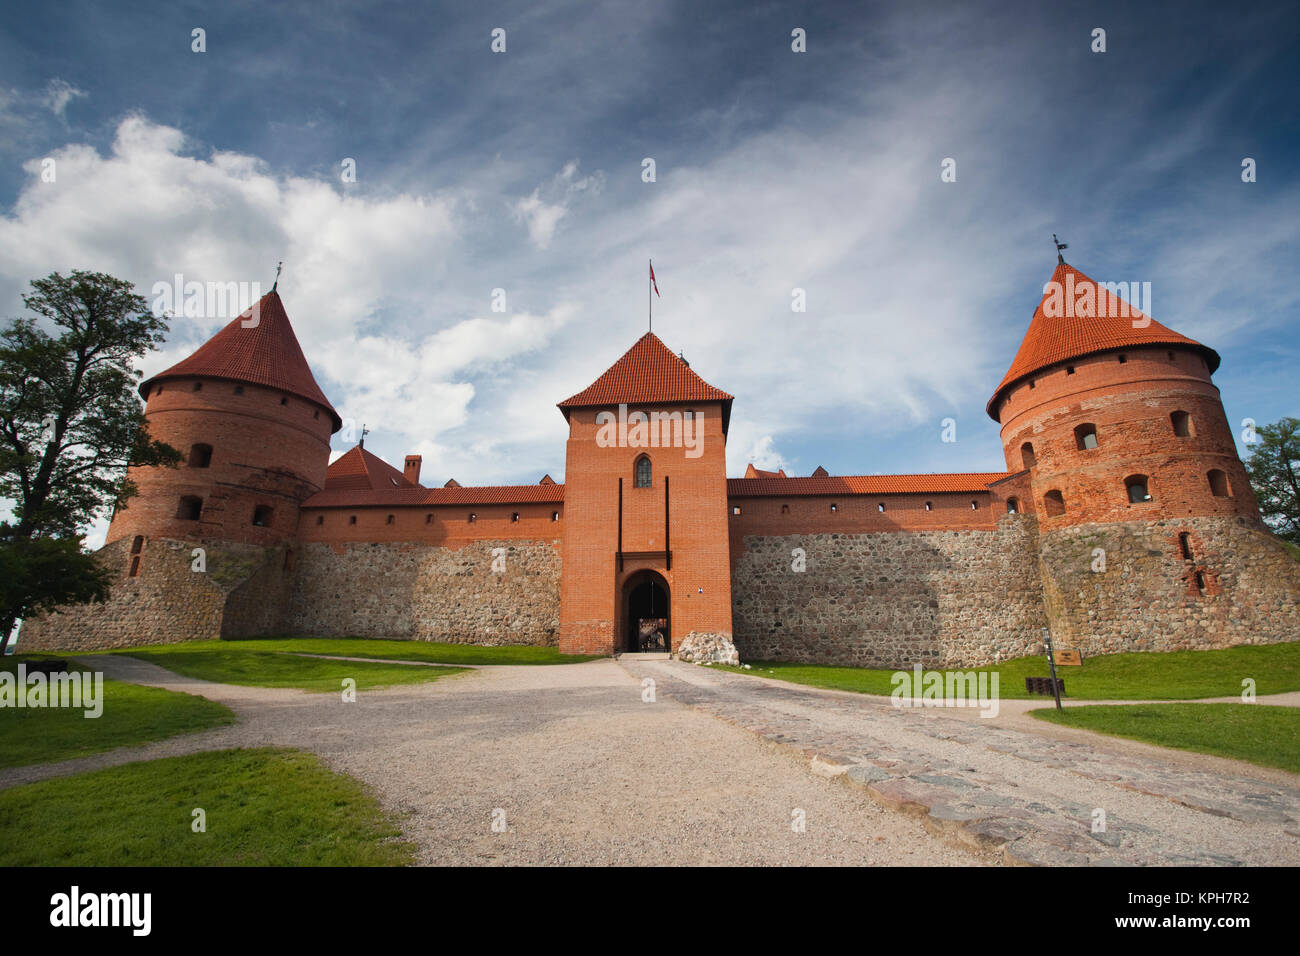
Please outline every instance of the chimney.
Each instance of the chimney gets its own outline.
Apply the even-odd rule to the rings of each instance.
[[[404,476],[412,485],[418,485],[420,475],[422,460],[422,456],[418,455],[409,455],[405,457],[404,466]]]

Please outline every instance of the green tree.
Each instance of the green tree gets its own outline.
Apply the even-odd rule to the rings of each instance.
[[[1300,420],[1292,417],[1283,417],[1273,424],[1256,428],[1258,443],[1253,446],[1250,457],[1245,464],[1252,487],[1258,500],[1263,519],[1279,536],[1300,546]]]
[[[81,550],[81,531],[108,507],[125,502],[137,491],[126,475],[127,465],[178,465],[181,453],[149,436],[137,391],[140,375],[133,362],[158,346],[168,329],[163,318],[152,315],[131,284],[106,274],[75,270],[67,277],[56,272],[31,282],[32,292],[22,299],[34,316],[15,319],[0,333],[0,497],[12,501],[12,520],[0,522],[0,570],[8,579],[0,591],[0,650],[7,642],[15,621],[24,615],[63,603],[76,603],[103,597],[108,583],[92,556]]]

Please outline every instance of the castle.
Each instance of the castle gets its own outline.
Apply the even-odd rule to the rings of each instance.
[[[1300,634],[1300,568],[1263,525],[1212,376],[1221,361],[1215,350],[1158,324],[1060,259],[1010,368],[988,401],[987,412],[1000,426],[1007,471],[992,473],[794,477],[749,468],[744,478],[727,478],[724,453],[734,397],[707,382],[652,334],[645,335],[589,386],[558,404],[569,428],[564,483],[483,487],[422,485],[419,455],[392,467],[358,444],[330,465],[330,438],[343,423],[315,380],[275,291],[187,358],[139,385],[151,433],[188,456],[182,467],[132,469],[140,494],[114,513],[101,558],[120,572],[108,603],[66,609],[25,622],[22,648],[71,650],[274,634],[391,637],[469,643],[557,645],[562,653],[611,654],[660,645],[687,660],[753,658],[869,666],[972,665],[1041,652],[1044,627],[1059,646],[1095,653],[1202,648],[1293,640]]]

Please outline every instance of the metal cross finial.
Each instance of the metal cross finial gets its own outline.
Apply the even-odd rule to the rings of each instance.
[[[275,292],[278,284],[278,279],[280,275],[283,263],[284,262],[280,261],[277,266],[275,280],[273,281],[272,292]]]
[[[1054,232],[1053,237],[1053,241],[1058,253],[1058,264],[1064,264],[1064,261],[1062,251],[1068,248],[1068,244],[1062,243],[1057,239],[1057,236]]]

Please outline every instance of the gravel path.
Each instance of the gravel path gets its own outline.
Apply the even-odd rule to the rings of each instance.
[[[560,666],[485,667],[428,684],[361,692],[355,704],[343,704],[339,695],[221,685],[179,677],[145,662],[118,656],[92,659],[110,677],[198,694],[231,706],[242,718],[236,726],[71,761],[0,771],[0,787],[137,760],[226,747],[295,746],[317,753],[330,767],[368,783],[384,807],[397,813],[423,864],[768,865],[967,865],[996,862],[992,852],[962,850],[928,832],[920,820],[885,809],[865,792],[813,774],[796,755],[661,695],[654,704],[643,702],[640,682],[612,660]],[[493,832],[493,813],[504,810],[505,832]],[[802,811],[803,833],[792,829],[795,810]]]
[[[103,656],[83,661],[114,678],[196,694],[227,704],[241,716],[235,726],[69,761],[0,771],[0,787],[127,762],[226,747],[293,746],[315,752],[331,767],[368,783],[384,806],[397,814],[424,864],[538,864],[961,865],[998,863],[1161,865],[1300,864],[1300,778],[1290,774],[1034,722],[1015,701],[997,720],[972,719],[969,712],[895,709],[887,699],[809,688],[670,661],[606,660],[563,666],[487,666],[429,683],[361,692],[356,703],[343,703],[339,695],[215,684],[183,677],[131,657]],[[642,679],[656,682],[656,702],[642,701]],[[1092,832],[1096,809],[1106,811],[1106,831]],[[492,829],[497,811],[504,814],[504,832]]]

